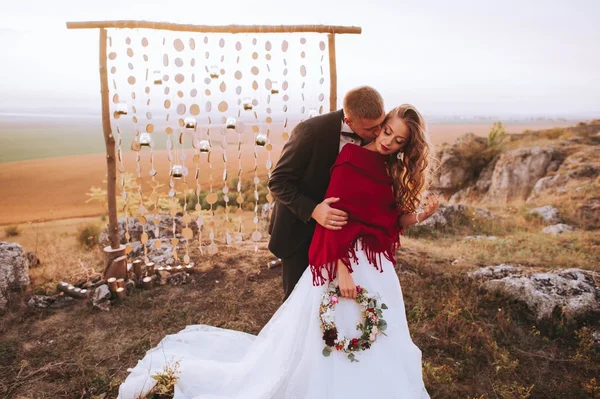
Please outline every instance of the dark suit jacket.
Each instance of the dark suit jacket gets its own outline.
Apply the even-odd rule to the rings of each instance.
[[[311,217],[314,208],[323,201],[330,179],[330,170],[338,155],[339,151],[341,125],[343,119],[343,109],[311,118],[300,123],[293,129],[289,141],[285,144],[280,158],[269,180],[269,187],[276,200],[269,228],[270,237],[269,250],[278,257],[283,258],[289,257],[303,244],[312,238],[316,223]]]

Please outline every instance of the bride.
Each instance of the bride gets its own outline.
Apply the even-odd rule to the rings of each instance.
[[[306,270],[292,293],[257,336],[204,325],[191,325],[176,334],[166,336],[157,347],[149,350],[133,369],[119,390],[119,399],[144,398],[157,382],[152,376],[162,372],[165,366],[178,362],[180,373],[174,386],[174,399],[278,399],[429,398],[422,379],[421,352],[413,343],[409,333],[401,288],[395,269],[395,250],[405,227],[424,220],[437,210],[438,201],[435,195],[429,195],[424,202],[424,212],[415,213],[422,199],[430,147],[426,138],[424,119],[414,107],[403,104],[387,114],[378,137],[366,146],[345,145],[331,170],[331,179],[326,198],[340,198],[333,206],[348,213],[348,223],[340,230],[329,230],[317,225],[309,253],[310,267]]]

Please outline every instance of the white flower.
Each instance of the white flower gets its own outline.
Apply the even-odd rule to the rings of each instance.
[[[329,297],[326,295],[323,296],[322,304],[326,306],[327,305],[328,305],[330,301],[329,302]]]
[[[378,332],[378,328],[377,326],[373,326],[372,330],[372,334],[377,334]]]
[[[334,313],[331,308],[329,308],[321,315],[321,319],[322,319],[324,323],[333,323],[334,321]]]
[[[370,342],[371,341],[375,341],[376,337],[376,333],[371,333],[369,337]]]

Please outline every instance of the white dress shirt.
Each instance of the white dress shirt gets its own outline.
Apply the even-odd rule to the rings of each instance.
[[[350,126],[348,125],[342,120],[341,130],[340,135],[340,140],[339,151],[341,152],[342,148],[346,145],[348,144],[361,145],[360,141],[354,138],[341,135],[341,131],[342,132],[354,133]]]

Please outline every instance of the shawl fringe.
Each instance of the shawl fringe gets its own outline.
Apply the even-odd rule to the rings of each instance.
[[[396,264],[395,257],[395,252],[400,246],[400,240],[394,241],[391,247],[386,249],[378,249],[376,243],[370,243],[368,239],[364,237],[359,237],[351,244],[347,250],[339,255],[335,260],[319,265],[310,265],[314,286],[321,286],[327,281],[333,281],[337,276],[337,265],[339,260],[347,267],[349,272],[353,273],[352,263],[358,261],[357,251],[360,249],[358,245],[361,245],[369,263],[382,273],[383,271],[382,256],[394,265]]]

